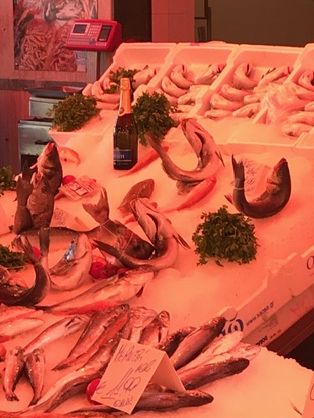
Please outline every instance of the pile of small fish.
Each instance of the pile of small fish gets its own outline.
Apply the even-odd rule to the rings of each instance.
[[[184,64],[175,64],[169,72],[169,75],[165,75],[161,80],[160,87],[157,91],[165,95],[172,106],[177,106],[178,112],[188,114],[195,104],[200,91],[204,85],[211,85],[219,75],[224,67],[224,64],[211,64],[203,68],[201,72],[195,73],[187,66]]]
[[[161,386],[149,385],[138,402],[135,410],[157,410],[162,411],[207,404],[213,401],[213,396],[197,389],[216,380],[239,373],[248,367],[250,362],[258,353],[261,348],[241,342],[243,334],[239,331],[221,336],[225,323],[224,317],[216,317],[197,327],[188,326],[170,334],[170,314],[166,311],[157,312],[141,306],[133,307],[123,304],[89,315],[77,315],[59,320],[47,327],[24,347],[17,346],[7,351],[5,358],[5,367],[3,379],[3,388],[8,401],[18,401],[14,390],[23,371],[27,372],[34,391],[34,395],[27,409],[17,412],[24,416],[40,411],[49,413],[66,400],[79,393],[84,393],[90,382],[102,376],[121,338],[160,349],[167,353],[183,384],[187,390],[183,392],[170,391]],[[46,346],[65,336],[80,332],[76,342],[64,359],[54,366],[52,370],[72,369],[60,378],[42,395],[46,370],[44,352]],[[90,406],[71,413],[76,414],[84,413],[91,417],[96,413],[113,412],[110,408],[100,405]],[[5,308],[9,314],[12,309],[12,315],[27,315],[13,308]]]
[[[287,66],[282,66],[270,69],[260,77],[253,66],[247,62],[243,62],[235,68],[229,83],[225,83],[220,87],[219,91],[213,94],[210,99],[210,109],[206,111],[205,116],[216,120],[229,116],[252,118],[261,110],[263,100],[268,91],[275,88],[283,83],[291,72],[291,68]]]
[[[82,94],[86,96],[93,96],[96,98],[97,104],[96,103],[97,108],[107,110],[114,110],[118,109],[119,101],[119,87],[116,83],[111,80],[110,75],[101,77],[93,83],[88,83],[83,90]],[[145,85],[154,77],[157,72],[157,68],[147,65],[146,64],[143,68],[135,70],[135,73],[132,78],[132,83],[133,93],[136,94],[137,87]]]

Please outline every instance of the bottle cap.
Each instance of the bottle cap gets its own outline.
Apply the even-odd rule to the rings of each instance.
[[[124,77],[120,79],[120,89],[123,90],[129,90],[130,88],[130,79],[128,77]]]

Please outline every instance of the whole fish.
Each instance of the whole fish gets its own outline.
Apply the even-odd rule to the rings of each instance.
[[[52,267],[49,270],[52,288],[59,290],[70,290],[78,288],[82,283],[88,277],[90,268],[92,263],[92,247],[89,239],[86,234],[80,234],[77,238],[71,241],[70,245],[61,259]]]
[[[108,246],[102,242],[97,240],[94,241],[95,245],[102,251],[108,252],[116,257],[123,264],[128,267],[135,268],[143,266],[152,270],[157,271],[171,266],[176,262],[178,251],[178,244],[182,245],[185,248],[190,248],[184,240],[174,229],[171,223],[164,215],[157,211],[155,207],[147,199],[141,198],[143,199],[132,200],[131,205],[132,211],[137,221],[140,225],[147,236],[154,245],[156,249],[156,253],[150,259],[144,260],[129,256],[115,248],[108,248]]]
[[[0,343],[11,339],[20,334],[22,334],[32,330],[39,327],[43,325],[44,323],[43,319],[36,317],[29,316],[27,317],[21,317],[7,320],[0,323]]]
[[[243,100],[244,105],[245,104],[249,104],[261,102],[262,98],[264,97],[264,93],[256,92],[245,96]]]
[[[313,101],[314,99],[314,90],[311,90],[298,84],[291,81],[289,84],[289,86],[293,92],[299,99],[304,100]]]
[[[100,351],[98,355],[93,357],[93,359],[85,366],[77,370],[71,372],[63,376],[56,381],[41,398],[36,405],[29,406],[25,411],[25,415],[29,415],[32,416],[33,411],[40,411],[49,412],[53,410],[66,400],[79,393],[85,392],[89,382],[97,378],[100,378],[108,364],[113,350],[116,346],[116,342],[113,338],[108,344],[107,348]]]
[[[291,124],[296,123],[302,123],[314,126],[314,110],[312,111],[303,111],[297,112],[293,114],[288,117],[288,120]]]
[[[189,89],[193,82],[189,79],[189,75],[186,66],[183,64],[176,64],[172,69],[169,76],[171,80],[175,83],[175,85],[182,89]]]
[[[134,307],[130,309],[130,314],[129,321],[123,329],[121,334],[121,338],[127,339],[133,342],[138,343],[140,339],[142,331],[148,324],[152,322],[155,317],[157,316],[157,312],[155,310],[146,308],[141,306],[137,306],[139,307]]]
[[[164,390],[145,390],[134,408],[133,412],[144,411],[161,411],[159,412],[173,411],[181,408],[201,406],[213,402],[213,397],[209,394],[201,391],[189,390],[183,392]],[[88,417],[97,417],[96,412],[114,412],[115,410],[105,405],[94,405],[79,409],[71,412],[71,414],[77,414],[84,413]]]
[[[188,368],[181,371],[179,369],[178,374],[185,388],[189,390],[198,388],[219,379],[236,374],[240,373],[248,367],[250,363],[249,359],[241,358],[232,358],[221,362],[204,364],[192,368]]]
[[[286,121],[281,127],[281,131],[285,134],[294,137],[299,137],[301,134],[309,132],[312,128],[310,124],[302,122],[294,122]]]
[[[24,347],[24,351],[25,355],[29,354],[35,350],[43,347],[50,343],[62,338],[68,335],[70,335],[80,330],[85,325],[87,321],[87,317],[83,316],[76,315],[68,318],[64,318],[56,322],[49,326],[32,340]]]
[[[217,109],[233,111],[239,109],[243,104],[243,100],[238,101],[227,99],[220,94],[219,93],[215,93],[211,96],[210,101],[211,106],[213,109]]]
[[[85,291],[71,298],[50,306],[38,307],[53,313],[83,313],[100,310],[123,303],[124,303],[132,298],[154,277],[154,272],[150,268],[140,267],[139,268],[120,273],[110,279],[112,280],[103,280],[95,284]]]
[[[257,88],[263,88],[271,83],[280,79],[282,80],[282,77],[284,77],[288,76],[291,72],[291,68],[286,65],[282,65],[284,66],[281,66],[269,69],[265,74],[263,74],[257,85]]]
[[[161,86],[162,90],[166,93],[177,98],[181,96],[186,93],[186,89],[179,87],[166,75],[164,75],[163,79],[162,77]]]
[[[216,174],[221,164],[221,156],[217,147],[210,133],[203,128],[196,120],[191,118],[181,122],[183,132],[196,154],[198,161],[197,167],[191,171],[182,169],[176,165],[162,148],[159,142],[155,140],[150,135],[146,135],[147,140],[150,144],[158,153],[162,161],[163,168],[169,177],[175,180],[186,182],[199,182]]]
[[[219,91],[220,95],[224,97],[226,99],[231,101],[242,102],[244,99],[244,97],[251,93],[248,92],[248,91],[240,89],[233,87],[229,84],[225,83],[221,87]]]
[[[90,319],[86,324],[84,329],[81,335],[74,346],[70,351],[67,357],[55,366],[53,370],[58,370],[66,368],[70,366],[75,363],[77,359],[88,351],[91,347],[95,346],[95,344],[98,339],[118,315],[129,310],[128,305],[120,305],[122,306],[115,307],[105,311],[96,312],[92,315]]]
[[[34,310],[34,309],[21,306],[7,306],[4,304],[0,304],[0,327],[3,322],[11,321],[9,320],[14,320],[25,317],[32,316],[36,315],[38,317],[43,313],[38,310]]]
[[[17,180],[16,185],[16,193],[17,205],[14,217],[13,232],[18,234],[25,230],[29,229],[33,227],[33,220],[29,210],[27,207],[27,202],[29,197],[33,190],[33,184],[30,182],[32,174],[32,170],[24,170]]]
[[[118,207],[119,210],[121,211],[122,215],[126,215],[130,213],[131,212],[130,203],[133,199],[139,198],[143,197],[150,198],[152,193],[153,193],[155,185],[155,181],[152,179],[147,179],[142,181],[141,181],[132,186],[131,188],[125,196],[122,201]]]
[[[166,340],[168,335],[170,322],[170,316],[169,312],[165,311],[161,311],[142,331],[140,338],[139,343],[147,345],[154,347],[158,347],[158,345],[163,344]]]
[[[211,64],[201,72],[199,74],[194,77],[194,83],[197,84],[204,84],[211,85],[224,68],[226,64]]]
[[[54,195],[50,187],[48,180],[41,172],[36,172],[38,173],[34,173],[32,180],[33,188],[32,192],[29,196],[27,202],[27,209],[28,209],[32,219],[32,226],[38,229],[42,227],[49,227],[52,219],[54,208]]]
[[[178,99],[179,110],[183,111],[184,107],[181,107],[181,105],[188,105],[192,106],[195,105],[197,94],[197,90],[193,89],[195,90],[189,91],[182,96],[181,95]]]
[[[26,288],[14,283],[14,278],[7,269],[4,274],[0,274],[0,303],[4,303],[7,305],[16,305],[31,306],[35,305],[44,299],[50,287],[50,280],[48,270],[48,259],[47,261],[49,245],[49,228],[41,228],[39,234],[41,256],[39,260],[35,256],[31,245],[27,238],[22,236],[18,236],[15,241],[16,245],[23,250],[25,255],[32,262],[35,273],[35,278],[33,286],[29,288]]]
[[[211,109],[207,111],[206,111],[204,115],[204,116],[214,120],[219,120],[229,116],[231,116],[232,112],[231,110],[219,109]]]
[[[156,69],[148,65],[145,65],[144,68],[143,68],[134,74],[132,82],[132,85],[134,89],[138,88],[141,84],[146,84],[154,77],[156,73]]]
[[[298,78],[298,79],[297,83],[301,86],[311,91],[314,91],[314,71],[309,69],[308,70],[304,70]]]
[[[236,110],[232,112],[232,115],[236,117],[244,117],[251,118],[253,117],[259,112],[260,108],[260,103],[258,102],[254,103],[247,104]]]
[[[158,347],[161,350],[165,351],[169,357],[171,357],[185,337],[195,330],[195,327],[188,326],[180,329],[176,331],[167,337],[166,341]]]
[[[221,317],[215,317],[208,322],[195,329],[194,331],[187,335],[179,345],[177,349],[174,353],[171,358],[172,363],[175,369],[179,369],[188,363],[200,354],[203,349],[220,334],[226,322],[225,318]]]
[[[29,406],[36,404],[40,398],[43,390],[44,385],[45,373],[45,359],[44,352],[42,348],[37,348],[33,351],[25,356],[25,371],[31,385],[33,389],[34,394],[32,400],[30,401]]]
[[[42,152],[39,156],[37,160],[37,171],[46,177],[48,181],[52,194],[56,195],[62,182],[63,175],[62,168],[56,144],[53,142],[49,142],[45,147]]]
[[[263,218],[275,215],[276,214],[285,207],[289,200],[291,193],[291,181],[289,169],[287,161],[283,158],[275,165],[270,176],[267,180],[266,190],[258,197],[250,202],[246,199],[245,190],[245,176],[244,165],[242,161],[237,162],[232,155],[232,163],[235,180],[232,198],[230,196],[226,196],[227,200],[231,201],[238,210],[248,216],[254,218]]]
[[[22,347],[15,347],[7,352],[5,359],[5,369],[3,379],[3,389],[5,393],[6,398],[8,401],[19,400],[17,396],[14,391],[17,383],[22,374],[24,366],[24,356]]]
[[[258,83],[259,82],[250,78],[253,68],[249,63],[244,62],[240,64],[239,64],[235,70],[233,74],[232,81],[233,86],[238,89],[242,89],[247,90],[253,89]]]

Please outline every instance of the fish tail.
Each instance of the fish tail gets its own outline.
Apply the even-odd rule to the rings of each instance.
[[[39,239],[40,245],[41,257],[46,257],[48,256],[50,241],[49,237],[50,233],[50,229],[47,227],[41,227],[39,231]]]
[[[18,203],[22,206],[26,206],[28,198],[32,192],[33,188],[33,186],[28,179],[24,178],[23,175],[18,177],[16,185],[16,194]]]
[[[225,165],[222,155],[220,151],[216,151],[216,154],[218,158],[221,162],[223,166],[224,168],[225,166]]]
[[[231,194],[226,194],[228,195],[224,195],[224,196],[229,203],[233,204],[233,200]]]
[[[244,181],[245,177],[244,172],[244,165],[242,161],[238,162],[236,160],[232,154],[232,165],[235,178],[241,181]]]
[[[33,251],[33,249],[27,237],[19,235],[14,241],[14,245],[15,245],[24,252],[25,256],[29,259],[32,264],[36,264],[39,262],[38,261]]]
[[[37,404],[37,403],[40,398],[38,395],[34,395],[32,399],[28,405],[28,406],[32,406],[36,404]]]

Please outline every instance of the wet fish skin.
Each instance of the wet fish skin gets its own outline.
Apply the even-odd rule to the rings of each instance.
[[[52,192],[48,180],[42,173],[38,172],[33,175],[32,183],[33,187],[32,193],[29,196],[27,202],[27,208],[31,216],[33,225],[34,228],[49,227],[50,225],[54,209],[54,196]]]
[[[178,330],[168,336],[166,341],[158,347],[161,350],[165,351],[169,357],[171,357],[185,337],[195,330],[195,327],[189,326],[190,327],[185,327]]]
[[[40,155],[37,160],[36,167],[37,165],[37,171],[43,175],[47,180],[49,184],[52,194],[56,195],[62,182],[63,174],[62,167],[59,156],[56,144],[53,142],[49,142],[44,149]]]
[[[185,388],[189,390],[195,389],[219,379],[236,374],[240,373],[248,367],[250,363],[249,359],[241,358],[232,358],[221,362],[204,364],[191,368],[185,369],[181,371],[178,371],[179,376]]]
[[[41,396],[43,389],[44,385],[45,369],[45,357],[44,352],[42,348],[37,348],[33,351],[25,356],[25,370],[30,383],[33,389],[34,394],[32,399],[28,405],[33,405],[37,403]]]
[[[140,198],[143,197],[150,198],[152,193],[153,193],[155,185],[155,181],[152,179],[146,179],[139,182],[132,186],[130,190],[127,193],[118,207],[119,210],[121,211],[122,215],[126,215],[131,212],[130,202],[134,199]]]
[[[27,207],[27,201],[29,197],[33,190],[33,186],[30,181],[31,175],[29,175],[29,172],[23,171],[21,175],[18,178],[16,184],[16,188],[17,206],[14,217],[13,230],[14,234],[18,234],[23,231],[33,227],[33,221],[29,210]]]
[[[87,322],[83,331],[76,343],[70,351],[67,357],[54,367],[54,370],[58,370],[63,369],[70,366],[74,364],[78,358],[87,353],[89,350],[94,348],[96,343],[98,339],[110,325],[114,319],[116,319],[120,314],[129,310],[129,306],[127,304],[112,308],[106,311],[95,312],[91,317],[89,321]]]
[[[1,322],[0,327],[0,342],[4,342],[20,334],[25,333],[43,325],[44,323],[43,319],[35,317],[36,313],[34,313],[34,317],[30,316],[11,319]]]
[[[276,214],[285,207],[289,200],[291,193],[291,181],[289,169],[287,161],[283,158],[275,165],[271,174],[267,181],[266,190],[257,198],[249,202],[246,198],[245,193],[245,181],[244,166],[242,161],[237,162],[232,155],[232,162],[235,180],[235,183],[232,198],[232,202],[239,211],[252,218],[263,218],[275,215]]]
[[[162,344],[166,341],[168,334],[170,322],[170,316],[169,312],[165,311],[161,311],[142,331],[140,338],[139,343],[147,345],[154,347],[158,347],[158,345]]]
[[[5,394],[7,401],[19,400],[17,396],[14,391],[16,385],[18,381],[21,376],[24,366],[24,357],[23,348],[18,346],[19,347],[15,347],[7,352],[5,360],[5,369],[3,379],[3,387]]]
[[[74,333],[81,329],[88,320],[88,316],[78,315],[72,316],[74,317],[63,318],[49,326],[43,331],[38,335],[24,347],[24,351],[25,355],[29,354],[35,350],[41,348],[50,343],[66,336]]]
[[[0,303],[4,303],[9,306],[14,305],[33,306],[42,301],[50,289],[50,280],[48,270],[48,264],[49,234],[49,228],[41,228],[39,232],[40,247],[41,251],[41,256],[39,260],[34,256],[31,244],[25,236],[19,235],[15,240],[15,245],[22,249],[25,254],[32,264],[35,272],[35,281],[33,286],[29,288],[25,288],[17,285],[11,285],[9,281],[4,282],[3,277],[1,278],[0,297]]]
[[[202,325],[186,336],[183,340],[179,345],[177,349],[171,357],[171,361],[173,365],[176,370],[184,366],[200,354],[203,349],[220,334],[224,326],[226,321],[224,317],[214,317],[209,322]]]
[[[127,339],[133,342],[139,342],[142,330],[157,316],[157,312],[152,309],[148,309],[142,306],[138,306],[130,308],[130,317],[128,322],[122,331],[121,338]]]

